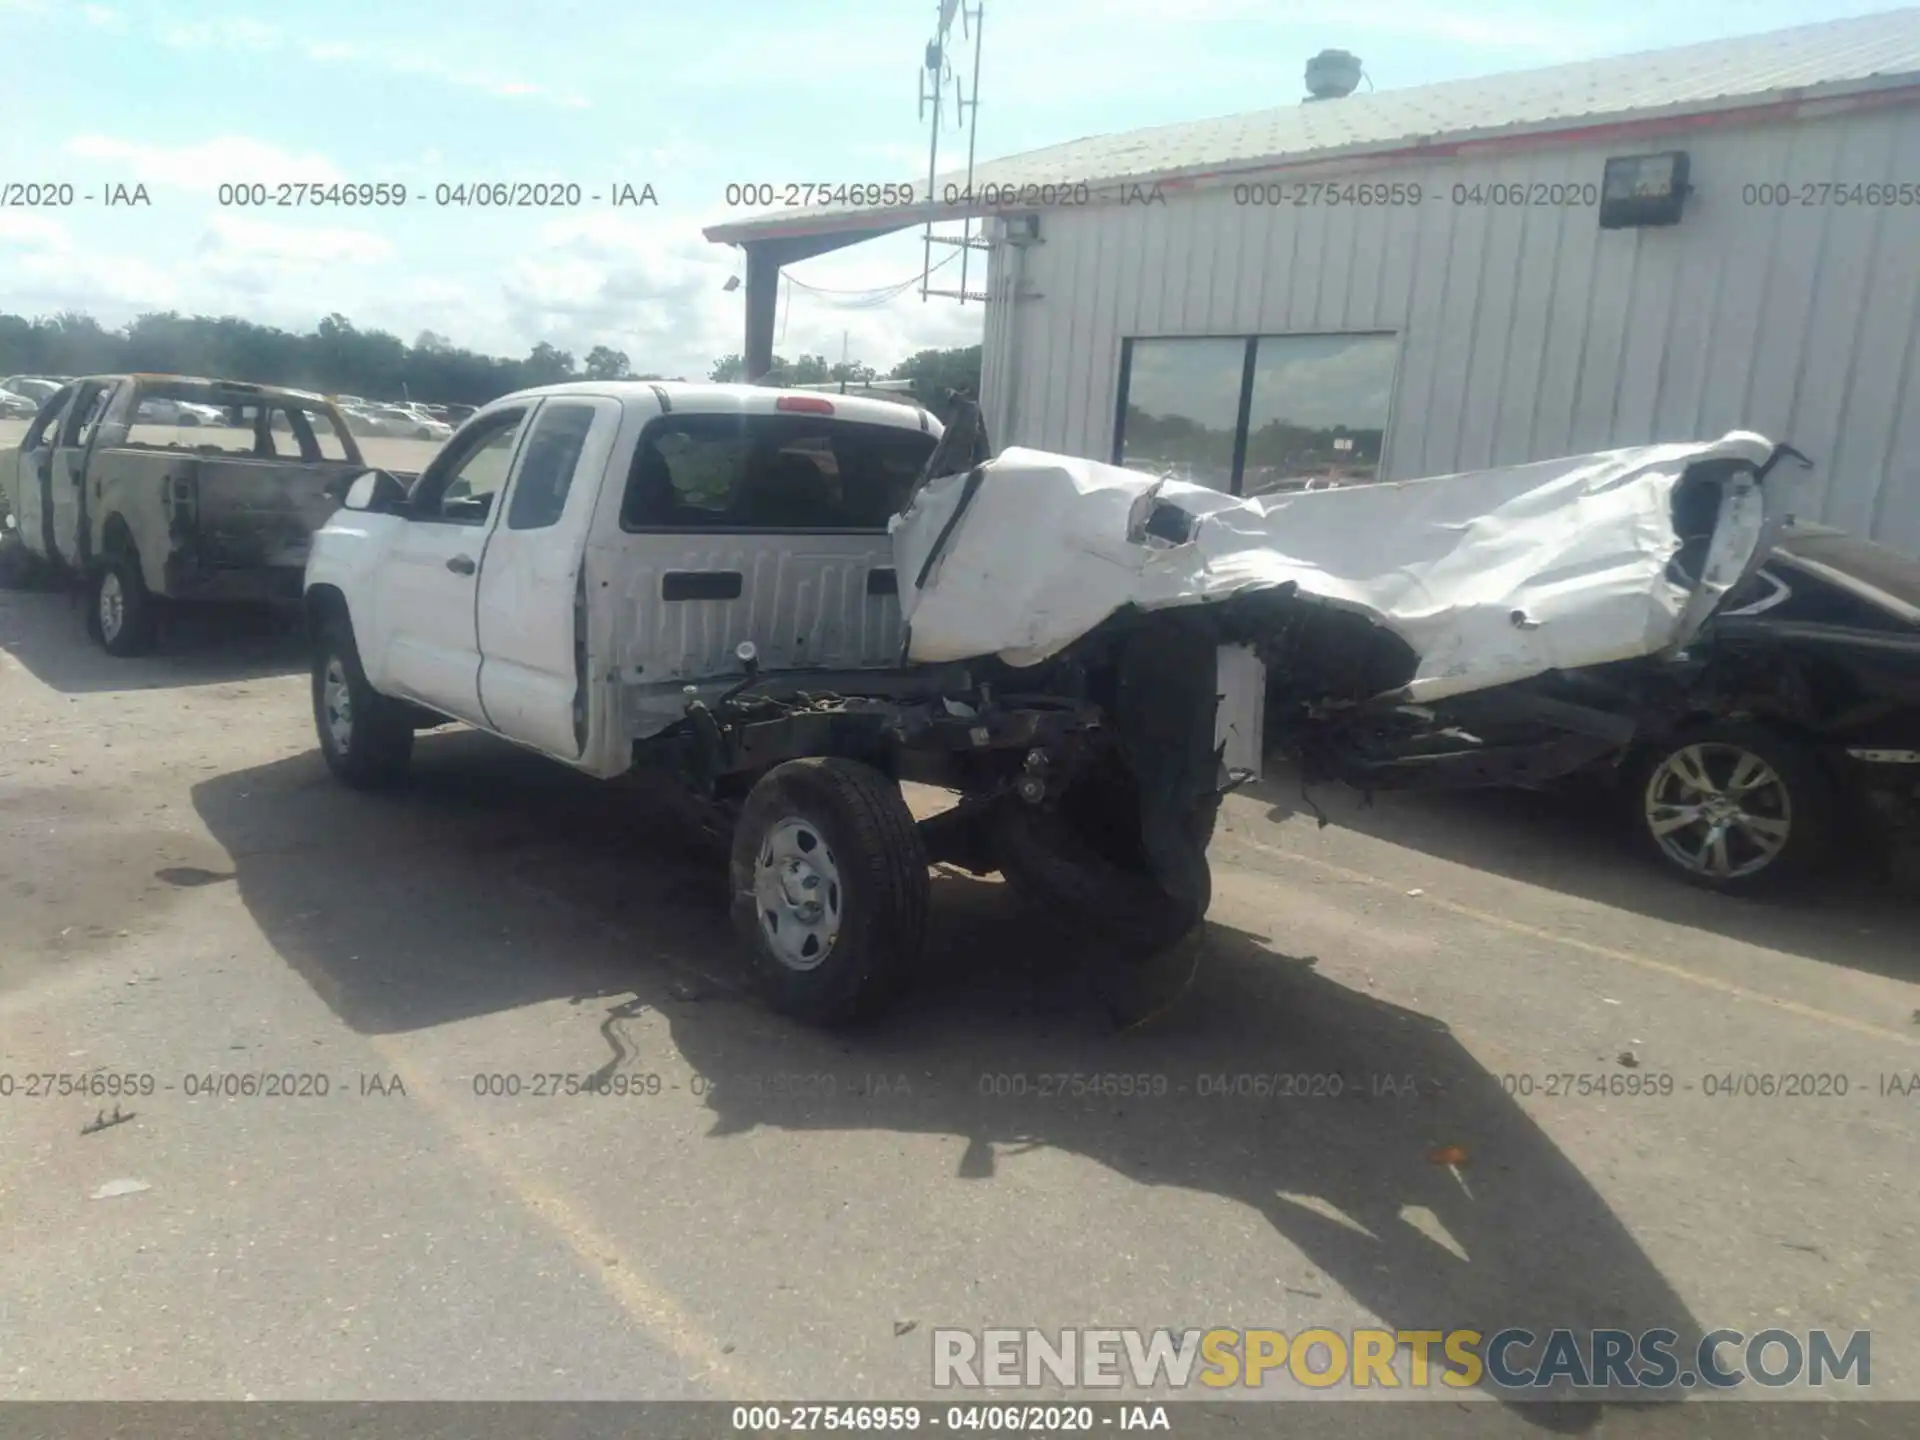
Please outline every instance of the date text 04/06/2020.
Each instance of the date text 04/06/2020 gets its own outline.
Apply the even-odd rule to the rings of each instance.
[[[660,202],[655,188],[649,182],[615,181],[588,184],[562,179],[545,180],[465,180],[415,188],[403,182],[263,181],[222,183],[216,188],[215,201],[222,208],[259,209],[329,208],[334,209],[400,209],[411,204],[441,209],[572,209],[591,204],[617,208],[656,208]]]

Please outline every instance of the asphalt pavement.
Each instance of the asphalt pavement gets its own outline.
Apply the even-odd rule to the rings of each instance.
[[[121,661],[92,648],[69,596],[4,594],[0,610],[0,1089],[0,1396],[11,1399],[557,1399],[930,1397],[936,1327],[1459,1328],[1872,1329],[1872,1396],[1920,1400],[1913,1259],[1920,1250],[1920,903],[1910,882],[1843,873],[1813,896],[1744,904],[1693,891],[1647,868],[1600,806],[1523,793],[1361,799],[1277,776],[1230,798],[1213,851],[1217,894],[1205,936],[1158,968],[1120,1026],[1097,957],[1059,938],[996,883],[937,870],[929,954],[911,994],[882,1024],[852,1036],[821,1033],[772,1015],[746,989],[727,926],[723,875],[652,805],[470,732],[423,735],[408,788],[375,798],[336,787],[316,754],[299,640],[264,616],[205,616],[170,626],[160,655]],[[1746,1086],[1745,1075],[1822,1077],[1805,1096]]]

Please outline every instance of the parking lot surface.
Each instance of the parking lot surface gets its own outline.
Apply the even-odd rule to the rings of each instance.
[[[1229,799],[1214,850],[1216,897],[1205,936],[1122,994],[994,882],[938,872],[926,970],[902,1007],[869,1031],[826,1035],[777,1018],[748,993],[733,954],[722,873],[632,790],[593,783],[471,732],[423,735],[409,787],[375,798],[335,786],[315,751],[300,640],[262,617],[207,616],[171,625],[155,657],[116,661],[87,643],[77,602],[46,593],[0,595],[0,1028],[13,1094],[0,1099],[0,1390],[12,1398],[876,1398],[930,1395],[935,1327],[1533,1327],[1872,1329],[1874,1395],[1918,1400],[1919,1094],[1884,1090],[1920,1069],[1920,908],[1910,881],[1841,876],[1813,897],[1749,905],[1691,891],[1642,865],[1598,807],[1522,793],[1361,800],[1276,776]],[[27,1093],[22,1076],[134,1076],[129,1094]],[[1811,1097],[1739,1092],[1746,1076],[1830,1076]],[[596,1092],[558,1077],[626,1077]]]

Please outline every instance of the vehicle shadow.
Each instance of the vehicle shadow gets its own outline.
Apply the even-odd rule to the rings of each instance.
[[[1338,783],[1314,785],[1304,799],[1296,772],[1270,762],[1267,777],[1239,792],[1267,807],[1266,819],[1276,823],[1323,814],[1329,824],[1471,868],[1674,924],[1719,934],[1738,941],[1901,980],[1920,980],[1920,956],[1911,939],[1920,928],[1920,857],[1910,852],[1892,856],[1893,874],[1878,873],[1870,867],[1836,865],[1816,882],[1795,892],[1737,899],[1698,889],[1669,874],[1637,848],[1618,795],[1594,785],[1547,791],[1504,789],[1428,792],[1378,792],[1372,800]]]
[[[562,998],[603,1014],[596,1033],[551,1065],[574,1074],[648,1065],[621,1022],[648,1009],[665,1018],[678,1052],[701,1078],[713,1137],[770,1125],[797,1132],[891,1131],[964,1137],[955,1183],[991,1183],[1002,1159],[1041,1146],[1085,1156],[1142,1186],[1177,1187],[1238,1202],[1256,1212],[1326,1280],[1396,1329],[1671,1328],[1690,1347],[1701,1327],[1596,1190],[1439,1019],[1348,989],[1243,932],[1211,925],[1201,940],[1117,989],[1097,956],[1055,938],[999,884],[936,870],[929,950],[917,984],[885,1021],[858,1032],[827,1033],[784,1021],[747,995],[727,921],[724,873],[631,796],[473,734],[422,737],[410,786],[392,797],[353,795],[334,785],[312,753],[198,784],[193,803],[231,859],[242,899],[270,942],[347,1024],[364,1033],[404,1032]],[[1595,1406],[1570,1402],[1514,1406],[1530,1425],[1573,1433],[1596,1423]],[[1022,1215],[1015,1190],[1002,1223],[1039,1230],[1058,1223],[1058,1213]],[[1272,1280],[1313,1301],[1321,1294],[1293,1265]],[[1167,1236],[1168,1264],[1207,1237]],[[1116,1076],[1088,1088],[1057,1076]],[[1114,1005],[1146,1024],[1116,1026]],[[782,1087],[787,1076],[812,1077],[804,1091]]]
[[[47,685],[67,695],[228,683],[296,673],[308,668],[307,650],[296,612],[265,607],[199,605],[171,607],[163,612],[155,653],[127,659],[106,654],[86,631],[86,599],[76,590],[0,593],[0,648]]]

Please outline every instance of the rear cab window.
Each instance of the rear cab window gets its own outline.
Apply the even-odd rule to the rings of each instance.
[[[921,430],[807,414],[695,414],[663,416],[649,425],[637,448],[623,498],[621,520],[626,531],[806,530],[884,532],[892,516],[903,508],[936,439]]]

